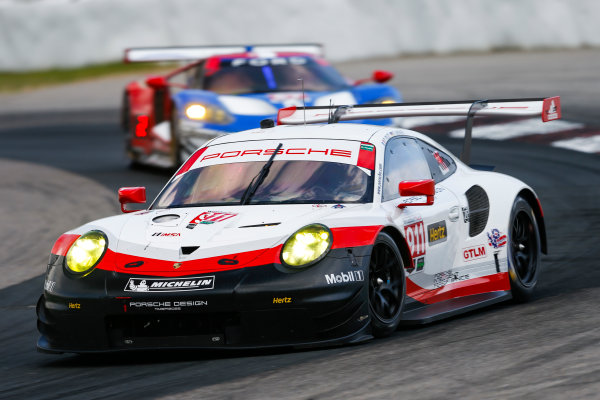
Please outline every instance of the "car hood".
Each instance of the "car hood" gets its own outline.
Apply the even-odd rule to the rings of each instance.
[[[331,227],[346,225],[347,218],[344,214],[360,209],[364,209],[368,205],[305,204],[307,205],[279,205],[271,206],[263,205],[223,207],[178,208],[137,212],[126,216],[119,233],[115,241],[109,238],[109,249],[113,252],[116,271],[136,274],[151,273],[173,273],[173,269],[181,267],[180,274],[190,274],[202,272],[208,269],[215,270],[239,268],[252,262],[261,257],[266,258],[264,263],[275,262],[279,255],[279,248],[292,233],[307,224],[319,222]]]

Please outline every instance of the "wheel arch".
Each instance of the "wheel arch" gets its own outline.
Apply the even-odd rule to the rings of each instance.
[[[526,189],[522,189],[518,194],[518,196],[522,197],[528,202],[531,207],[533,211],[538,224],[539,231],[541,243],[541,250],[543,254],[548,254],[546,230],[542,208],[538,198],[532,190]]]
[[[380,231],[387,234],[392,237],[398,248],[401,254],[403,262],[404,262],[405,268],[413,267],[412,263],[412,259],[410,255],[410,251],[404,237],[399,230],[394,227],[390,226],[386,226]]]

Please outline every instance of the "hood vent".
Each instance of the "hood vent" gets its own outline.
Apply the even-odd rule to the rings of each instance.
[[[484,189],[477,185],[473,185],[465,194],[468,202],[469,212],[469,236],[472,237],[476,236],[482,232],[487,224],[489,213],[489,199]]]
[[[180,218],[180,216],[176,214],[165,214],[167,215],[163,215],[155,217],[152,221],[152,222],[157,223],[163,223],[170,222],[176,220]]]
[[[275,222],[273,223],[265,223],[253,225],[239,226],[239,228],[245,228],[258,227],[262,227],[275,226],[280,224],[280,222]]]
[[[197,250],[200,246],[183,246],[182,245],[181,250],[182,255],[188,255],[192,253]]]

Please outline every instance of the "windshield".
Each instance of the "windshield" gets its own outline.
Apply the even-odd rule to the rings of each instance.
[[[248,204],[357,203],[372,202],[373,179],[362,169],[354,165],[341,163],[317,161],[279,161],[275,159],[265,180],[258,188]],[[166,187],[156,200],[153,208],[166,208],[217,205],[240,205],[243,194],[252,180],[259,172],[265,162],[256,162],[219,164],[193,169],[182,175],[175,177]]]
[[[303,79],[305,91],[336,91],[346,89],[349,85],[342,76],[332,67],[328,65],[322,65],[308,57],[297,56],[293,57],[264,59],[257,58],[253,59],[240,58],[232,59],[221,59],[218,68],[212,69],[207,68],[204,73],[203,89],[220,94],[235,95],[240,94],[285,91],[302,91],[302,84],[298,79]]]

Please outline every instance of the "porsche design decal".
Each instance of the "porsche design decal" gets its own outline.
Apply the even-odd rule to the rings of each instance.
[[[167,292],[190,291],[213,289],[215,277],[213,276],[200,276],[198,277],[176,278],[153,279],[147,278],[130,278],[125,286],[124,291],[131,292]]]

